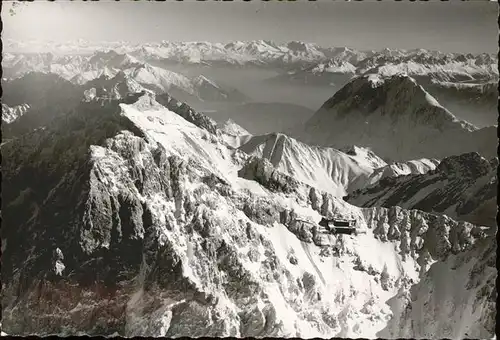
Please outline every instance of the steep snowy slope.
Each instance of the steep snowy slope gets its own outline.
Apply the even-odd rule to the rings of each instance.
[[[384,167],[377,169],[375,176],[377,181],[384,178],[391,177],[395,177],[404,175],[419,174],[423,174],[435,169],[439,163],[439,161],[434,159],[422,159],[418,160],[409,161],[402,163],[393,163]]]
[[[387,177],[395,177],[413,174],[423,174],[436,168],[438,161],[425,159],[410,161],[403,163],[388,164],[369,150],[355,146],[339,150],[331,148],[315,147],[309,146],[283,134],[269,134],[249,138],[240,146],[240,150],[248,154],[268,159],[274,167],[283,172],[288,174],[301,181],[337,196],[343,196],[346,192],[350,192],[370,186]]]
[[[470,224],[418,211],[379,208],[361,209],[276,171],[269,162],[230,148],[221,140],[219,130],[211,131],[209,121],[194,112],[166,108],[157,101],[171,103],[168,98],[156,99],[149,92],[106,103],[84,102],[65,119],[2,146],[4,186],[2,193],[2,327],[7,334],[72,334],[142,336],[195,336],[374,337],[397,316],[385,302],[420,281],[432,263],[444,261],[450,254],[465,251],[486,237],[481,229]],[[359,227],[368,232],[355,237],[322,235],[317,229],[294,218],[320,220],[320,214],[329,217],[339,214],[356,219]],[[493,325],[471,321],[470,337],[493,333]],[[491,296],[479,303],[487,315],[494,315]]]
[[[175,86],[191,94],[194,93],[193,85],[189,79],[182,75],[157,67],[146,64],[142,64],[137,67],[125,70],[125,73],[130,77],[134,79],[140,84],[158,92],[167,92],[171,87]]]
[[[498,159],[488,161],[475,153],[446,158],[437,166],[436,170],[430,171],[425,174],[394,177],[379,180],[375,186],[353,192],[345,198],[349,203],[364,207],[383,206],[387,207],[398,206],[408,209],[417,209],[425,211],[443,213],[454,218],[468,221],[473,223],[490,226],[496,226],[497,173]]]
[[[387,160],[400,161],[422,158],[435,158],[439,159],[452,155],[475,151],[486,157],[495,157],[497,140],[495,126],[479,130],[467,122],[459,120],[441,105],[410,77],[403,75],[392,76],[385,78],[378,75],[367,75],[355,79],[346,85],[324,104],[306,124],[304,129],[295,133],[298,138],[310,144],[337,147],[348,145],[355,145],[369,147],[378,155]]]
[[[402,163],[398,162],[375,168],[369,177],[360,179],[348,187],[350,192],[367,188],[372,186],[382,180],[388,178],[393,178],[401,176],[424,174],[436,168],[440,161],[433,159],[418,159],[420,160],[415,160],[403,162]]]
[[[480,241],[470,250],[449,256],[445,261],[433,264],[429,270],[418,284],[412,287],[410,291],[402,291],[388,302],[395,315],[402,315],[391,320],[386,328],[377,334],[380,338],[451,338],[455,339],[468,338],[476,338],[487,339],[493,337],[489,330],[495,327],[495,316],[488,312],[494,308],[497,294],[495,283],[498,274],[496,266],[497,240],[491,236]]]
[[[246,153],[268,159],[274,167],[300,181],[340,197],[344,196],[350,185],[358,181],[366,181],[373,171],[373,160],[379,167],[387,164],[373,154],[365,158],[360,155],[349,155],[335,149],[330,148],[312,147],[282,134],[267,134],[269,135],[255,136],[239,148]]]

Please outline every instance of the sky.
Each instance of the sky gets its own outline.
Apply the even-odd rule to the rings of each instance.
[[[134,43],[168,41],[196,41],[227,42],[237,40],[255,40],[260,39],[284,42],[295,40],[317,43],[324,46],[344,46],[363,50],[389,48],[422,48],[447,52],[496,53],[498,44],[498,3],[485,1],[421,2],[368,1],[356,2],[334,1],[330,0],[286,2],[241,1],[227,2],[210,1],[204,2],[185,1],[179,2],[132,2],[128,1],[112,2],[67,2],[62,0],[54,2],[42,1],[20,5],[13,16],[9,14],[7,5],[2,10],[3,30],[2,38],[20,41],[33,40],[49,40],[60,42],[82,39],[94,42],[103,41],[129,41]]]

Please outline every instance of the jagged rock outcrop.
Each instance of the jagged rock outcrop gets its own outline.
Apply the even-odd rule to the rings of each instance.
[[[312,144],[341,148],[347,145],[355,145],[369,147],[378,155],[388,161],[404,161],[422,158],[433,158],[440,159],[450,156],[470,152],[477,152],[487,158],[496,156],[496,146],[497,142],[496,128],[492,127],[478,129],[464,121],[458,120],[455,116],[442,106],[413,79],[404,75],[396,75],[384,77],[373,73],[356,78],[343,87],[318,110],[301,131],[294,132],[297,138]]]
[[[17,105],[13,107],[9,107],[8,105],[2,103],[2,123],[5,124],[10,124],[23,115],[30,109],[30,105],[26,104]]]
[[[454,218],[492,227],[496,225],[497,168],[498,160],[494,159],[490,161],[486,160],[477,153],[470,153],[443,159],[439,164],[436,169],[425,174],[419,174],[396,177],[389,177],[382,179],[375,185],[365,189],[357,190],[345,197],[349,203],[364,207],[385,206],[383,207],[399,206],[409,209],[418,209],[423,211],[444,213]]]
[[[118,101],[80,103],[74,113],[42,130],[35,131],[2,146],[4,181],[2,207],[2,326],[7,334],[32,334],[154,336],[196,336],[374,337],[394,315],[385,301],[420,280],[431,263],[468,249],[485,237],[480,227],[417,211],[379,208],[360,209],[332,196],[300,183],[288,190],[275,190],[277,185],[291,179],[273,170],[267,161],[251,160],[243,152],[228,147],[221,138],[205,129],[203,119],[190,122],[158,103],[153,94],[146,92]],[[308,231],[299,227],[293,232],[280,222],[280,212],[291,211],[303,218],[318,221],[319,211],[327,217],[335,214],[350,215],[369,233],[355,237],[327,237],[309,242]],[[256,174],[262,184],[240,177],[241,171]],[[477,336],[479,331],[472,331],[469,336]],[[480,303],[487,306],[490,298]]]
[[[238,172],[238,176],[251,180],[254,180],[270,190],[283,192],[286,193],[290,193],[295,191],[299,185],[299,182],[293,178],[276,170],[272,164],[266,158],[251,157],[242,169]]]
[[[385,338],[401,337],[426,338],[458,338],[466,337],[489,338],[492,330],[495,326],[495,316],[490,312],[495,309],[495,304],[497,292],[495,282],[497,275],[496,263],[497,243],[493,236],[480,241],[467,251],[452,255],[442,262],[434,263],[418,284],[412,286],[410,290],[402,290],[387,302],[393,310],[395,316],[389,323],[377,336]]]
[[[123,71],[119,71],[112,77],[107,76],[109,75],[104,74],[97,78],[87,82],[83,86],[85,100],[91,100],[107,98],[110,99],[124,99],[128,94],[141,92],[146,89],[133,79],[126,75]]]

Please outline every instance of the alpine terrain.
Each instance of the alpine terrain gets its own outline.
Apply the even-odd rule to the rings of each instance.
[[[7,41],[3,60],[2,135],[2,301],[2,335],[198,337],[399,338],[494,338],[496,314],[496,266],[497,126],[489,123],[473,125],[446,105],[490,108],[496,90],[489,84],[499,76],[491,57],[423,51],[364,51],[299,42],[281,43],[260,40],[223,43],[166,41],[139,45],[124,42],[95,44],[82,40],[62,45]],[[279,100],[271,101],[248,95],[241,84],[256,82],[270,97],[274,86],[295,89],[303,78],[309,79],[288,97],[308,101],[322,91],[328,94],[313,108]],[[256,71],[268,76],[259,79],[241,76]]]

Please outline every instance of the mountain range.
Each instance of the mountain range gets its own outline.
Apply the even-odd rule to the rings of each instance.
[[[474,54],[445,53],[423,49],[407,50],[395,50],[385,49],[378,51],[360,51],[344,47],[323,47],[316,44],[297,41],[282,44],[270,41],[259,40],[253,41],[236,41],[225,44],[204,42],[172,42],[150,43],[137,45],[121,42],[104,44],[85,50],[90,44],[73,44],[73,49],[65,49],[63,44],[57,47],[49,44],[31,51],[17,47],[17,42],[6,40],[4,61],[14,73],[24,66],[34,67],[48,60],[60,65],[88,60],[94,54],[104,55],[108,53],[126,55],[127,62],[144,62],[155,60],[198,64],[245,65],[283,67],[296,72],[304,65],[313,66],[310,70],[314,73],[328,73],[333,72],[362,74],[377,71],[383,75],[392,75],[396,73],[405,72],[412,76],[423,75],[430,75],[441,81],[460,81],[474,79],[489,79],[495,74],[498,78],[497,56],[490,54]]]
[[[84,85],[101,77],[113,78],[122,71],[129,77],[144,87],[160,93],[169,91],[177,95],[178,99],[232,101],[244,101],[246,97],[234,89],[225,89],[220,85],[202,76],[191,79],[183,75],[141,61],[129,54],[112,51],[106,52],[96,52],[90,56],[74,55],[57,56],[50,53],[33,55],[27,54],[13,56],[8,54],[3,62],[4,74],[8,79],[19,78],[28,73],[35,72],[55,74],[77,85]]]
[[[98,51],[87,41],[50,47],[66,53],[25,53],[39,45],[5,43],[10,52],[5,55],[2,106],[2,335],[39,335],[245,337],[484,338],[494,337],[496,289],[495,282],[497,166],[497,126],[478,127],[458,118],[427,90],[429,73],[442,97],[454,102],[454,91],[476,93],[478,103],[495,94],[492,85],[455,85],[471,76],[484,82],[498,74],[488,56],[459,55],[425,51],[357,51],[345,48],[325,48],[301,42],[278,44],[268,41],[213,43],[108,44],[114,50]],[[192,104],[207,101],[245,103],[245,94],[201,74],[190,76],[168,70],[167,62],[210,66],[279,68],[284,80],[297,69],[316,74],[333,73],[338,87],[316,112],[309,112],[303,124],[293,124],[292,113],[282,131],[273,131],[280,123],[262,109],[278,107],[277,103],[252,104],[261,115],[247,115],[272,131],[254,131],[235,113],[218,122],[193,108]],[[324,232],[318,225],[320,219],[353,220],[358,233],[349,235]],[[400,64],[413,65],[410,74],[399,73]]]
[[[177,65],[231,68],[263,68],[277,70],[282,74],[268,79],[279,84],[283,82],[333,87],[336,91],[356,76],[375,73],[385,76],[405,74],[413,78],[444,105],[458,116],[479,127],[496,124],[498,91],[496,85],[498,81],[498,57],[492,54],[445,53],[421,49],[408,50],[396,49],[385,49],[377,51],[361,51],[344,47],[323,47],[316,44],[299,42],[279,43],[261,40],[253,41],[237,41],[225,44],[202,42],[162,42],[137,45],[124,42],[112,42],[95,44],[82,40],[65,44],[15,42],[7,39],[2,63],[5,78],[19,77],[30,71],[51,72],[57,74],[80,85],[103,74],[113,77],[119,69],[139,67],[148,79],[158,78],[154,83],[164,90],[171,87],[171,82],[184,84],[183,92],[194,86],[181,75],[166,71],[172,65]],[[223,100],[228,91],[241,101],[248,102],[248,98],[241,100],[242,94],[226,88],[221,95],[216,93],[215,98]],[[477,94],[485,92],[489,95],[482,95],[479,103]],[[178,94],[179,99],[190,101],[189,97],[179,98],[184,94]],[[152,81],[146,81],[150,86]]]

